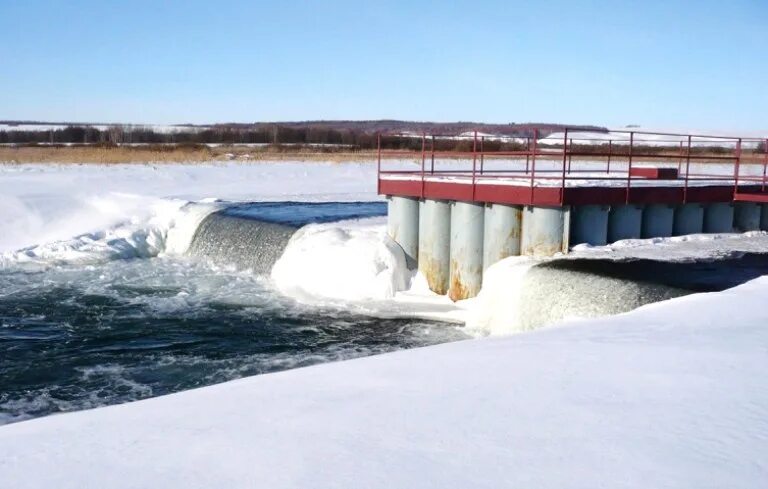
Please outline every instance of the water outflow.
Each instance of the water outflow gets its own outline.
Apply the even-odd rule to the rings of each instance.
[[[232,265],[240,269],[249,269],[260,274],[268,274],[275,262],[279,259],[291,237],[296,231],[296,227],[236,216],[231,216],[221,212],[214,212],[203,220],[196,231],[189,248],[188,254],[207,259],[219,265]]]
[[[768,273],[768,254],[746,253],[736,257],[682,262],[667,262],[643,259],[620,261],[601,259],[562,259],[545,262],[532,267],[526,273],[521,286],[517,330],[529,330],[570,317],[592,317],[616,314],[629,311],[643,305],[698,292],[711,292],[725,290]]]
[[[300,227],[312,223],[324,223],[386,215],[386,202],[335,202],[313,203],[289,202],[259,202],[232,206],[209,215],[201,222],[194,235],[188,250],[190,255],[206,259],[218,265],[230,265],[242,270],[249,269],[258,274],[268,274],[282,254],[291,238]]]

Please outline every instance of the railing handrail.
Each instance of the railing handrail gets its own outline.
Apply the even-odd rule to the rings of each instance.
[[[422,133],[420,152],[413,149],[384,149],[382,141],[384,134],[377,134],[377,170],[380,180],[382,175],[421,173],[421,198],[425,196],[426,177],[468,175],[471,179],[473,201],[476,196],[476,186],[479,179],[485,182],[491,178],[526,178],[530,189],[530,203],[534,202],[536,182],[560,179],[560,203],[564,203],[568,182],[574,180],[625,181],[625,202],[630,203],[632,184],[636,180],[649,178],[632,170],[649,165],[664,167],[668,163],[678,171],[675,180],[680,181],[683,189],[683,202],[687,202],[688,188],[692,182],[732,182],[734,196],[739,192],[739,182],[759,182],[764,193],[768,184],[768,139],[717,135],[716,136],[621,130],[609,132],[630,135],[628,140],[594,139],[604,144],[594,145],[594,151],[575,143],[584,139],[572,136],[571,128],[566,127],[558,144],[563,147],[553,149],[551,145],[541,148],[538,128],[533,130],[533,137],[524,138],[515,136],[506,137],[522,144],[525,139],[525,149],[519,150],[500,149],[496,151],[486,149],[486,136],[474,131],[471,136],[451,136],[452,139],[467,139],[472,141],[471,151],[436,150],[437,135],[430,135],[431,145],[427,148],[427,133]],[[418,171],[404,170],[390,171],[382,169],[383,157],[421,158],[421,165]],[[488,169],[485,158],[510,159],[514,162],[522,159],[526,159],[525,170]],[[471,167],[466,170],[435,170],[435,161],[441,158],[454,160],[472,159]],[[732,166],[732,172],[720,174],[692,173],[691,164],[701,165],[708,163]],[[641,136],[678,136],[686,139],[670,141],[674,146],[659,146],[660,140],[644,140]],[[751,163],[761,164],[762,175],[741,175],[741,166]],[[765,154],[761,156],[756,149],[750,158],[745,152],[744,142],[758,142]],[[560,168],[537,168],[538,158],[553,161],[561,159]],[[696,146],[696,138],[706,138],[713,142],[728,142],[730,146]],[[604,177],[585,167],[599,164]],[[390,137],[417,138],[416,134],[389,134]],[[574,157],[582,158],[575,170],[572,166]],[[657,151],[646,150],[651,141],[657,147]],[[429,154],[430,160],[429,173],[426,168],[426,159]],[[557,177],[548,174],[559,172]]]

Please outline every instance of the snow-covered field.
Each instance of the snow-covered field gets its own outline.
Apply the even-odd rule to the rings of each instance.
[[[521,335],[485,338],[264,375],[144,401],[0,426],[0,487],[621,487],[760,487],[768,483],[768,341],[767,278],[763,277],[726,292],[694,295],[644,307],[621,316],[567,321],[556,327]],[[29,266],[31,270],[56,264],[173,253],[184,249],[201,218],[225,201],[282,200],[375,200],[375,164],[280,163],[244,165],[90,166],[17,165],[0,167],[0,267]],[[522,258],[498,263],[481,296],[456,307],[421,290],[419,281],[403,273],[401,256],[386,242],[380,220],[309,227],[292,241],[272,275],[281,290],[305,301],[347,301],[351,307],[379,314],[410,310],[465,321],[482,333],[505,331],[505,323],[516,307],[507,298],[528,263]],[[577,249],[578,256],[650,256],[674,259],[768,249],[765,233],[627,242],[597,249]]]

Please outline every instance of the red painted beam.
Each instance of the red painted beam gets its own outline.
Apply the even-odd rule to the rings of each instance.
[[[561,186],[531,187],[527,185],[512,185],[485,183],[478,184],[473,188],[471,182],[437,181],[428,179],[422,184],[421,179],[381,179],[379,183],[380,194],[419,198],[422,197],[431,199],[494,203],[513,205],[534,205],[549,206],[570,205],[613,205],[627,203],[627,189],[623,187],[592,186],[578,187],[566,187],[561,194]],[[735,200],[759,202],[768,202],[767,193],[760,192],[760,185],[740,186],[739,192],[734,196],[734,187],[730,185],[690,186],[686,190],[681,186],[644,186],[630,187],[628,202],[634,204],[679,204],[686,203],[729,202]]]
[[[630,170],[630,176],[634,177],[658,180],[676,180],[678,177],[678,169],[669,167],[632,167]]]

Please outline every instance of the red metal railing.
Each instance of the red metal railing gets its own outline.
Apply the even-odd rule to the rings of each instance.
[[[567,189],[574,187],[604,187],[623,190],[624,203],[632,202],[635,188],[658,186],[681,188],[682,202],[687,202],[692,188],[709,186],[730,187],[732,200],[767,201],[768,139],[749,138],[714,135],[698,135],[637,131],[612,131],[599,136],[581,134],[566,127],[561,136],[541,138],[535,129],[532,137],[518,138],[477,134],[448,135],[432,134],[428,148],[426,134],[380,134],[377,138],[378,191],[382,194],[382,180],[417,180],[420,184],[419,197],[425,198],[429,182],[452,183],[470,187],[470,200],[479,200],[478,187],[492,182],[526,188],[528,203],[534,203],[539,189],[557,190],[558,204],[566,204]],[[649,167],[677,171],[676,178],[652,179],[639,170]],[[438,143],[447,143],[471,142],[471,151],[438,150]],[[419,170],[409,168],[383,169],[382,163],[415,161],[421,162]],[[420,151],[386,148],[406,144],[413,139],[421,139]],[[764,144],[761,155],[756,148]],[[490,144],[496,150],[487,150]],[[429,155],[430,166],[425,165]]]

